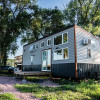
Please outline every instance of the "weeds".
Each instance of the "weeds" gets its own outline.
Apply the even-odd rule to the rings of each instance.
[[[79,83],[78,83],[74,81],[70,81],[63,79],[59,79],[61,80],[53,80],[53,81],[58,83],[61,85],[58,87],[42,87],[41,85],[37,84],[21,84],[23,85],[16,84],[15,87],[22,92],[28,92],[33,93],[34,96],[40,98],[42,98],[44,100],[89,100],[91,99],[96,100],[100,100],[100,83],[97,82],[99,81],[91,80],[83,80]]]
[[[16,99],[14,95],[9,93],[3,93],[5,94],[0,94],[0,100],[18,100],[20,99]]]

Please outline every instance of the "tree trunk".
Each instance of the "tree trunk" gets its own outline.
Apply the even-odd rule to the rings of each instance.
[[[7,53],[5,51],[3,59],[3,64],[6,65],[7,65]]]

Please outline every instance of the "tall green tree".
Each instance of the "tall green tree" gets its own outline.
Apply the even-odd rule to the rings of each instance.
[[[57,32],[63,29],[64,27],[65,29],[65,25],[63,19],[64,21],[64,15],[63,17],[62,11],[60,11],[56,6],[55,9],[47,9],[39,8],[38,6],[35,6],[31,7],[31,10],[33,10],[33,13],[31,13],[32,16],[30,26],[30,30],[29,28],[27,34],[24,34],[22,37],[22,41],[23,43],[27,42],[29,43],[35,40],[38,40],[41,36],[43,37],[49,34]]]
[[[100,0],[71,0],[70,3],[69,3],[64,11],[65,18],[67,22],[67,24],[73,24],[77,23],[77,25],[81,26],[87,30],[88,31],[96,35],[100,36]]]
[[[34,5],[35,1],[36,0],[0,0],[0,64],[3,63],[1,64],[6,64],[7,56],[8,56],[8,52],[10,52],[14,53],[14,52],[17,48],[16,43],[15,43],[17,38],[21,33],[25,31],[28,26],[30,17],[29,10],[28,8],[32,5]]]

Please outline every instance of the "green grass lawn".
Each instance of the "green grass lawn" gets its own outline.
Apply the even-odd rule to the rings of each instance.
[[[58,87],[42,87],[41,85],[35,84],[21,84],[23,85],[16,84],[15,87],[22,92],[27,92],[32,93],[35,97],[40,98],[42,98],[44,100],[100,100],[100,86],[99,82],[94,80],[90,80],[86,81],[84,80],[79,83],[70,81],[63,79],[59,79],[61,80],[53,80],[53,81],[58,83],[61,85]]]
[[[48,79],[50,78],[47,76],[30,76],[32,77],[28,76],[26,78],[27,81],[36,82],[41,82]]]
[[[14,95],[9,93],[3,93],[5,94],[0,94],[0,100],[18,100],[20,99],[16,99]]]

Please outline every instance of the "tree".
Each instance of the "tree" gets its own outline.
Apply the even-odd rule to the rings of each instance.
[[[28,10],[29,6],[30,6],[36,1],[34,0],[0,0],[0,63],[6,64],[8,52],[11,52],[11,50],[13,54],[14,52],[17,48],[16,44],[15,43],[18,36],[23,32],[25,31],[28,26],[30,17],[29,11]]]
[[[88,31],[96,35],[100,36],[100,0],[71,0],[71,2],[69,3],[64,11],[65,18],[67,22],[67,24],[73,24],[77,23],[77,25],[81,26],[87,30]]]
[[[39,8],[38,6],[34,6],[29,9],[33,10],[34,13],[30,14],[32,15],[30,26],[30,29],[28,29],[27,33],[22,36],[22,43],[28,42],[29,43],[35,40],[38,40],[41,36],[43,37],[49,34],[57,32],[61,30],[66,27],[63,21],[64,19],[64,15],[63,17],[62,11],[60,11],[56,6],[55,9],[47,9]]]

